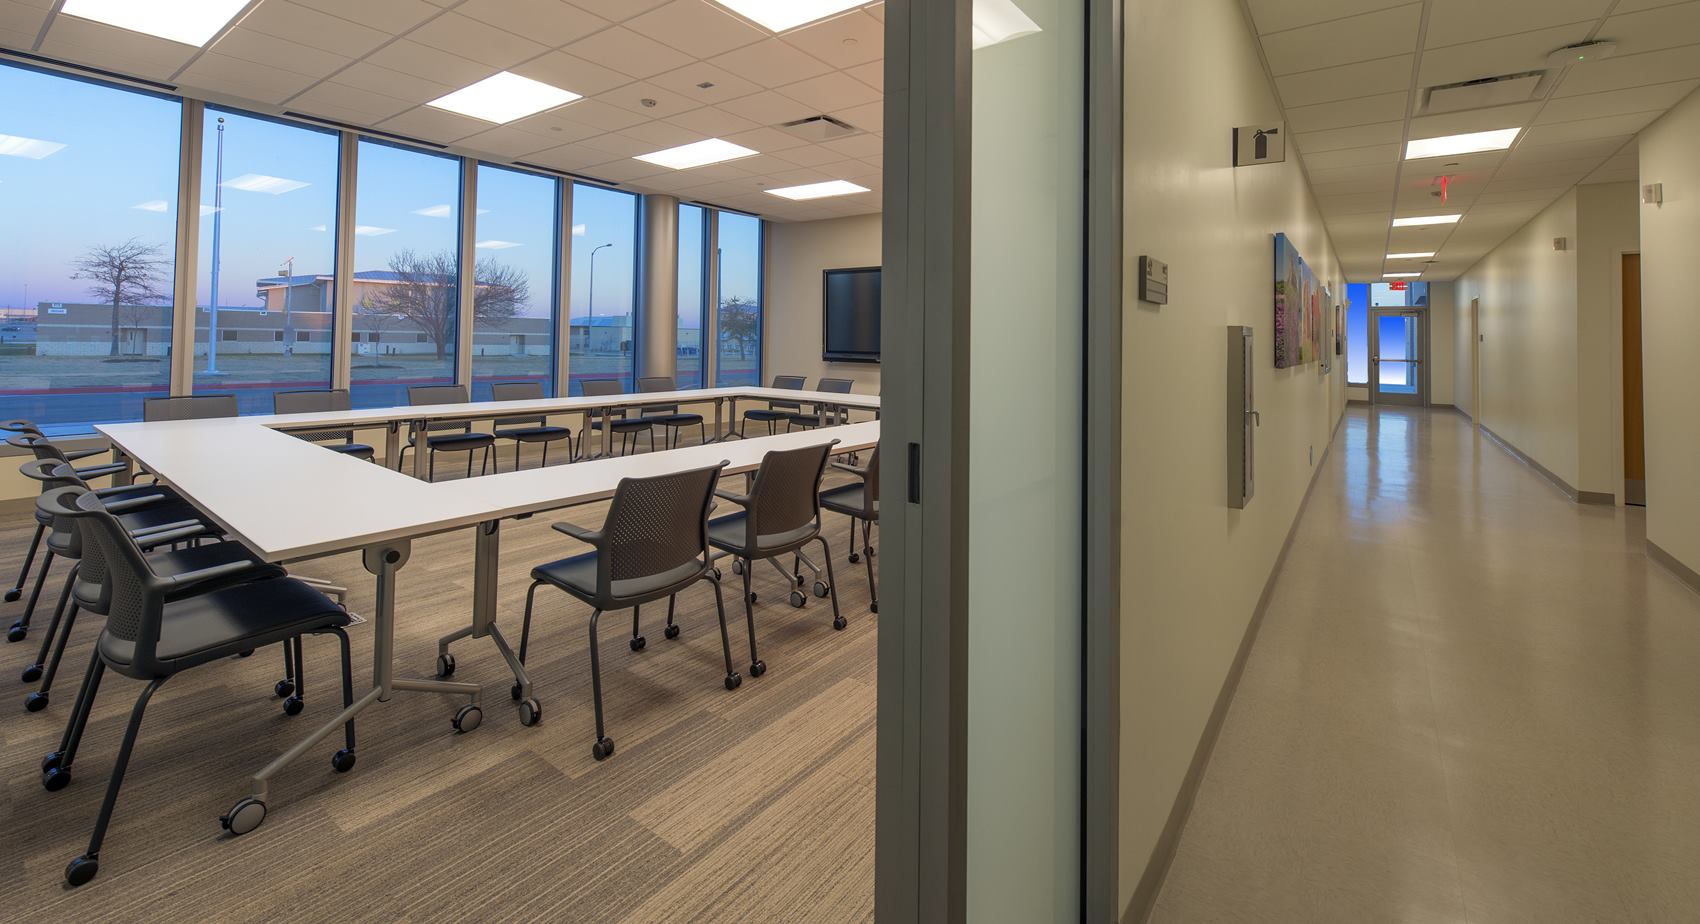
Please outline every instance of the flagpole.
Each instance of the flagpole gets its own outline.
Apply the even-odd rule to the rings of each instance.
[[[217,135],[214,200],[214,216],[211,255],[211,284],[212,296],[209,308],[208,359],[206,374],[215,375],[222,374],[217,366],[218,314],[221,240],[222,198],[222,173],[225,119],[220,116],[217,126]]]

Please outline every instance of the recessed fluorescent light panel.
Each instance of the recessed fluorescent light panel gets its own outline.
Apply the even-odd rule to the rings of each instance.
[[[1393,219],[1392,227],[1410,227],[1456,223],[1462,218],[1461,214],[1420,216]]]
[[[502,124],[557,107],[581,98],[579,94],[509,72],[503,71],[430,102],[429,106],[490,122]]]
[[[1422,275],[1420,272],[1407,272],[1403,273],[1384,273],[1383,278],[1393,279],[1402,278],[1416,278]]]
[[[716,138],[706,140],[638,156],[634,159],[677,170],[689,169],[755,155],[757,151]]]
[[[250,173],[222,183],[224,187],[245,191],[279,195],[304,188],[310,184],[306,182],[266,175]]]
[[[863,4],[867,0],[715,0],[719,5],[759,24],[773,32],[780,32],[825,18]]]
[[[65,0],[61,13],[193,46],[203,46],[236,16],[247,4],[247,0]]]
[[[788,199],[799,201],[869,192],[868,188],[843,180],[834,180],[825,182],[768,190],[768,193]]]
[[[1392,260],[1427,259],[1436,256],[1435,252],[1411,252],[1409,253],[1395,253],[1386,255],[1386,259]]]
[[[0,156],[11,156],[39,160],[47,157],[65,148],[66,144],[0,133]]]
[[[1510,148],[1520,133],[1520,128],[1505,129],[1412,140],[1408,142],[1406,154],[1407,160],[1504,150]]]
[[[972,48],[976,50],[1041,32],[1041,28],[1011,0],[974,0],[972,15]]]

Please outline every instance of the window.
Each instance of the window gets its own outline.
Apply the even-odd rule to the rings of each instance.
[[[577,183],[573,188],[572,281],[570,320],[570,394],[582,394],[580,383],[587,379],[619,379],[627,392],[633,390],[634,311],[636,287],[637,201],[636,195]]]
[[[330,387],[331,347],[339,146],[336,134],[208,106],[204,120],[194,376],[195,390],[235,393],[242,413],[273,413],[273,394],[279,390]],[[306,337],[311,330],[327,334],[317,343]]]
[[[1369,285],[1360,283],[1347,285],[1349,302],[1346,323],[1346,364],[1348,385],[1369,385],[1368,360],[1368,323]]]
[[[31,419],[55,436],[89,431],[92,424],[140,419],[143,399],[168,394],[173,303],[181,105],[176,100],[0,63],[0,156],[0,237],[0,416]]]
[[[359,143],[352,302],[354,327],[376,341],[353,356],[350,397],[355,408],[407,405],[408,385],[454,383],[459,306],[460,160],[366,139]]]
[[[703,340],[706,298],[704,235],[707,210],[699,206],[681,204],[679,217],[677,314],[676,383],[679,388],[702,388]]]
[[[761,382],[762,288],[762,230],[760,218],[718,211],[719,277],[717,386],[757,385]]]
[[[478,166],[473,356],[473,400],[488,400],[493,382],[537,381],[547,395],[554,395],[554,349],[559,181],[544,176],[483,164]]]

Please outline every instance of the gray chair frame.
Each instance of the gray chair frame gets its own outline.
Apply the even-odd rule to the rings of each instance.
[[[663,441],[667,448],[678,448],[684,427],[699,426],[701,443],[708,443],[704,415],[688,412],[681,413],[677,404],[645,407],[641,413],[642,417],[665,429],[667,433]],[[673,376],[650,376],[638,379],[639,391],[643,393],[671,392],[679,390]]]
[[[403,468],[401,463],[410,447],[418,452],[417,442],[423,435],[428,455],[427,481],[434,481],[434,459],[437,452],[467,452],[466,477],[472,477],[472,455],[481,449],[485,452],[480,467],[481,476],[489,469],[495,439],[493,434],[472,431],[471,423],[463,421],[441,421],[427,424],[425,434],[412,433],[398,454],[397,469]],[[443,404],[461,404],[470,403],[467,386],[456,384],[431,384],[408,386],[409,406],[416,407]],[[442,436],[432,437],[431,432],[440,432]]]
[[[769,400],[767,408],[754,408],[745,410],[740,420],[738,434],[740,438],[745,437],[745,425],[752,420],[768,425],[769,436],[776,432],[777,422],[788,420],[791,414],[802,412],[801,404],[796,402]],[[806,382],[805,376],[787,375],[774,375],[771,387],[775,389],[802,390]]]
[[[856,475],[860,480],[860,484],[850,484],[823,491],[821,495],[822,508],[849,516],[850,530],[847,542],[851,550],[847,559],[852,565],[865,560],[870,599],[870,611],[877,614],[878,610],[877,582],[873,565],[875,550],[872,542],[871,529],[879,521],[879,449],[876,445],[866,466],[837,462],[831,463],[834,469]],[[857,552],[857,532],[859,522],[861,533],[861,553]]]
[[[495,438],[514,440],[516,472],[521,468],[521,448],[523,443],[539,443],[543,446],[540,467],[547,467],[548,444],[565,439],[567,446],[569,463],[575,456],[572,432],[568,427],[549,424],[547,415],[502,417],[491,420]],[[526,400],[541,400],[544,396],[542,384],[537,382],[505,382],[491,384],[492,400],[497,401]]]
[[[335,412],[351,410],[350,392],[346,389],[307,389],[274,392],[274,413],[279,414]],[[373,446],[354,442],[354,430],[341,430],[325,430],[290,433],[298,438],[334,451],[372,462],[377,461]]]
[[[788,416],[785,430],[790,433],[794,426],[804,429],[813,429],[825,425],[837,425],[847,422],[847,413],[841,409],[836,409],[832,419],[827,423],[827,405],[815,404],[809,413],[795,413]],[[821,392],[847,394],[851,393],[854,386],[854,379],[822,377],[818,382],[815,390]]]
[[[653,421],[641,417],[631,417],[625,408],[609,407],[610,421],[606,424],[612,428],[612,433],[621,436],[621,447],[618,454],[622,456],[636,450],[637,434],[648,432],[651,451],[655,450]],[[581,383],[582,395],[586,397],[616,397],[628,394],[618,379],[588,379]],[[582,451],[590,441],[590,431],[600,432],[605,424],[600,414],[593,410],[587,414],[587,426],[580,440]]]

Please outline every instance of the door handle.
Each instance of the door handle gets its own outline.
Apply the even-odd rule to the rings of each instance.
[[[1260,427],[1261,425],[1261,416],[1259,411],[1255,410],[1247,410],[1245,413],[1248,418],[1252,419],[1255,426]]]

